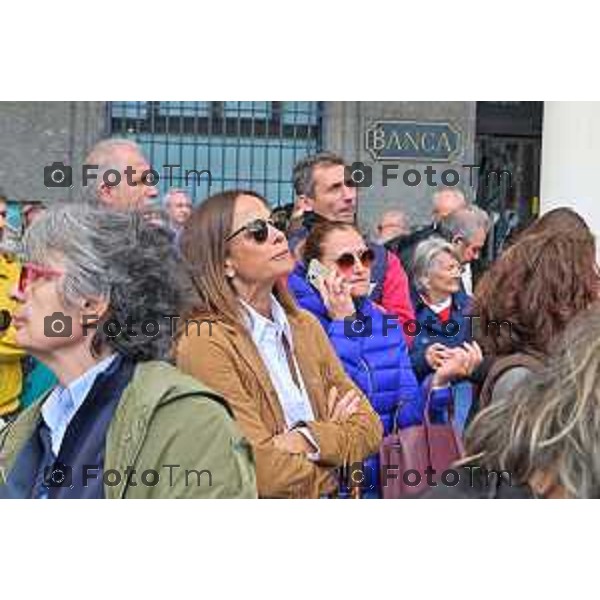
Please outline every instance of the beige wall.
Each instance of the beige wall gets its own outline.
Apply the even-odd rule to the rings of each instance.
[[[86,152],[106,132],[106,102],[0,102],[0,184],[10,198],[23,200],[32,199],[54,200],[59,199],[72,199],[73,191],[69,188],[46,188],[43,179],[44,167],[56,161],[71,165],[81,164]],[[74,183],[77,170],[73,169]]]
[[[474,155],[476,119],[476,102],[362,102],[326,102],[324,109],[324,148],[341,154],[348,162],[361,161],[373,168],[373,187],[360,189],[359,218],[363,225],[370,226],[382,211],[389,208],[401,208],[407,213],[413,225],[429,222],[430,200],[433,189],[426,185],[426,178],[418,187],[407,187],[402,180],[403,171],[416,168],[421,174],[429,163],[437,170],[437,181],[442,170],[455,168],[463,178],[461,185],[468,191],[468,171],[462,171],[462,165],[474,163]],[[399,163],[398,178],[386,187],[381,186],[381,162],[374,161],[366,147],[365,136],[370,124],[379,120],[438,121],[450,123],[460,131],[462,150],[452,162],[429,162],[389,161]]]

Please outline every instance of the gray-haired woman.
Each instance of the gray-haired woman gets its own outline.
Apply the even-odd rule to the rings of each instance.
[[[143,215],[77,206],[62,206],[50,210],[34,223],[25,236],[26,261],[15,296],[21,305],[14,318],[18,343],[52,370],[60,384],[5,429],[0,436],[0,463],[4,468],[0,486],[0,496],[45,498],[253,497],[257,493],[250,449],[239,433],[222,398],[162,360],[172,344],[168,320],[178,312],[183,296],[177,256],[165,234],[145,222]]]
[[[469,374],[480,365],[482,358],[480,350],[476,343],[472,343],[471,323],[467,317],[471,299],[461,290],[461,267],[453,245],[438,237],[432,237],[418,245],[415,251],[413,261],[412,298],[417,323],[414,340],[411,351],[411,360],[418,379],[422,380],[437,369],[456,352],[465,353],[469,360]],[[471,406],[472,392],[470,383],[457,383],[454,386],[456,421],[459,427],[463,428]]]

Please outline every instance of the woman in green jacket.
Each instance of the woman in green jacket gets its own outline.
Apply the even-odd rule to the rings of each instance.
[[[240,434],[224,399],[165,361],[171,345],[171,326],[184,297],[178,256],[163,231],[146,223],[142,214],[117,212],[80,206],[65,206],[50,209],[31,226],[25,237],[26,260],[16,296],[20,306],[14,314],[17,343],[54,372],[59,384],[0,433],[0,497],[35,498],[249,498],[257,496],[251,448]]]

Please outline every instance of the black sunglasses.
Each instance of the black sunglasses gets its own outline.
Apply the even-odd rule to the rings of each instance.
[[[342,270],[348,270],[354,267],[357,260],[359,260],[363,267],[368,268],[371,266],[375,259],[375,254],[373,250],[368,248],[356,254],[348,252],[341,255],[335,260],[335,264]]]
[[[269,225],[279,230],[274,221],[270,219],[260,219],[260,218],[252,221],[241,227],[226,238],[227,243],[243,232],[247,232],[255,242],[261,244],[267,241],[269,233]]]

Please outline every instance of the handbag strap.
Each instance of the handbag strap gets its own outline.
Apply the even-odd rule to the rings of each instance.
[[[424,388],[425,401],[424,406],[423,421],[427,426],[431,425],[429,412],[431,403],[432,385],[431,387],[432,376],[430,376]],[[455,426],[454,416],[455,417],[454,395],[452,391],[452,386],[450,385],[449,387],[451,398],[448,408],[448,417],[449,423]],[[398,415],[404,404],[403,402],[399,402],[394,411],[392,425],[391,434],[397,434],[398,430]]]
[[[427,426],[431,426],[430,416],[431,398],[433,390],[431,385],[433,376],[430,376],[425,387],[425,393],[424,412],[423,421]],[[450,394],[450,401],[448,405],[448,423],[455,427],[455,420],[454,422],[455,413],[454,396],[451,383],[448,387]]]
[[[463,454],[463,444],[461,435],[458,432],[454,418],[455,414],[454,397],[452,386],[450,383],[449,388],[451,396],[448,408],[448,421],[447,426],[451,429],[455,444],[461,455]],[[432,378],[430,378],[426,386],[426,393],[425,406],[423,420],[423,424],[427,438],[429,439],[430,433],[431,423],[429,409],[430,411],[432,388],[431,384]]]

